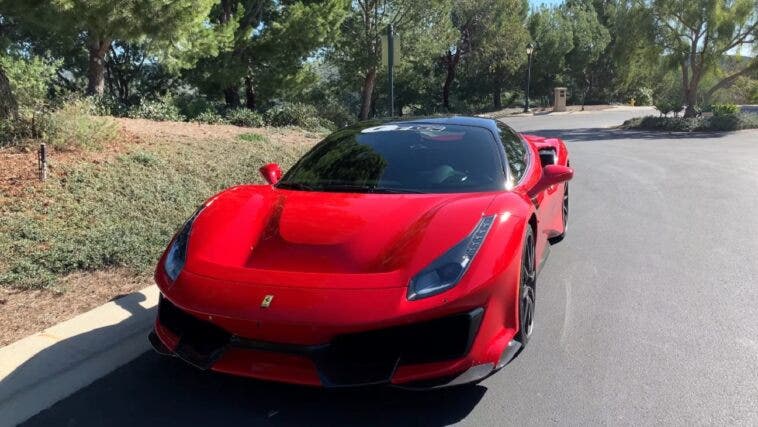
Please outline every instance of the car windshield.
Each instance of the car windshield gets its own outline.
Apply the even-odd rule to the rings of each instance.
[[[479,127],[441,124],[410,123],[406,124],[389,124],[360,129],[350,128],[336,132],[318,144],[293,166],[278,184],[277,188],[316,191],[387,193],[446,193],[491,191],[503,188],[504,174],[494,137],[487,129]]]

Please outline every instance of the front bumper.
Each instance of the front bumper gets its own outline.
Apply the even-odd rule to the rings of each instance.
[[[432,380],[412,381],[400,385],[409,388],[431,388],[475,381],[489,375],[495,367],[494,363],[474,364],[468,356],[484,319],[484,309],[480,307],[465,312],[423,322],[363,332],[337,335],[329,343],[310,345],[285,344],[248,339],[231,333],[208,321],[202,320],[179,308],[161,295],[155,330],[150,335],[150,341],[158,353],[176,356],[199,368],[264,379],[329,387],[358,386],[393,383],[398,371],[418,369],[441,373]]]

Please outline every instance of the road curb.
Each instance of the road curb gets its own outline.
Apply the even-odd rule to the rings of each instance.
[[[154,320],[158,299],[158,290],[155,285],[122,297],[0,349],[0,426],[18,424],[135,358],[149,349],[147,334]]]

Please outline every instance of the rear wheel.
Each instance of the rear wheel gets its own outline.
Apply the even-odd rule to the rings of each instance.
[[[520,278],[519,297],[519,317],[520,327],[516,338],[522,345],[521,350],[527,344],[533,331],[534,323],[536,280],[536,265],[534,233],[531,227],[527,225],[527,229],[522,254],[522,261]]]

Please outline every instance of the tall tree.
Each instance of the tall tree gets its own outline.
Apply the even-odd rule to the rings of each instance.
[[[451,109],[450,96],[451,89],[455,79],[458,68],[464,58],[470,55],[481,46],[492,23],[499,22],[507,11],[508,1],[490,0],[453,0],[451,20],[453,24],[459,33],[459,37],[454,44],[450,46],[441,58],[441,62],[445,72],[445,76],[442,88],[442,96],[443,108],[447,110]]]
[[[528,10],[528,2],[524,0],[499,0],[499,6],[503,11],[498,20],[492,22],[486,31],[480,49],[476,51],[474,57],[479,69],[484,72],[484,82],[488,83],[492,98],[492,107],[497,110],[502,108],[502,93],[506,84],[527,61],[526,46],[530,39],[530,35],[526,26]]]
[[[245,107],[252,109],[256,108],[260,98],[273,98],[280,86],[293,80],[308,58],[335,39],[340,25],[347,12],[349,0],[291,0],[287,1],[267,0],[222,0],[214,8],[211,14],[211,21],[221,24],[234,21],[238,24],[232,47],[218,56],[204,59],[187,76],[208,95],[223,94],[227,106],[234,108],[241,105],[240,89],[244,88]]]
[[[406,37],[412,33],[432,37],[445,41],[450,31],[448,21],[449,1],[443,0],[352,0],[350,14],[343,24],[341,36],[331,56],[340,66],[342,75],[351,78],[347,73],[353,71],[360,77],[360,119],[367,119],[371,114],[381,57],[381,37],[386,33],[387,25],[392,25],[403,40],[402,44],[417,43],[412,37]]]
[[[567,54],[566,59],[570,77],[575,90],[579,95],[583,109],[586,100],[587,94],[591,87],[591,78],[597,61],[601,56],[610,41],[610,34],[607,28],[600,23],[596,12],[591,0],[568,0],[561,8],[566,17],[571,24],[573,48]]]
[[[533,59],[532,76],[532,84],[534,93],[544,97],[549,96],[554,86],[558,84],[565,84],[565,74],[567,69],[566,56],[574,48],[572,24],[562,10],[556,7],[542,6],[531,14],[528,21],[528,27],[532,38],[536,47]]]
[[[105,58],[114,41],[130,42],[151,39],[155,46],[163,48],[163,60],[168,63],[179,64],[201,51],[205,54],[216,53],[218,45],[229,39],[230,32],[207,25],[207,17],[215,0],[149,0],[122,2],[115,2],[111,0],[0,0],[0,7],[3,13],[37,34],[47,33],[52,37],[74,42],[82,40],[88,56],[87,75],[87,94],[103,94],[105,87]]]
[[[725,55],[756,43],[758,39],[758,0],[652,0],[651,5],[656,22],[657,39],[663,45],[670,64],[680,69],[682,85],[682,97],[686,106],[685,117],[693,117],[696,113],[697,97],[701,81],[707,72],[719,66]],[[716,90],[729,86],[741,76],[755,71],[758,67],[758,58],[754,58],[744,68],[723,78],[706,91],[706,96],[712,95]]]

